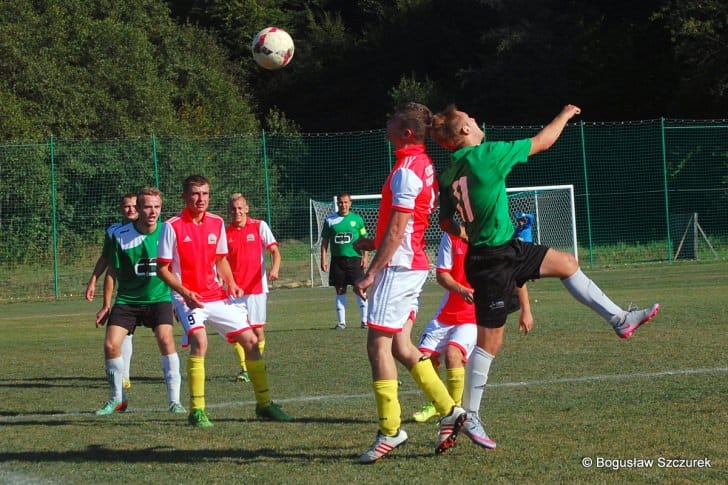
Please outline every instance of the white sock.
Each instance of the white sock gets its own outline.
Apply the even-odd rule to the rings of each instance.
[[[120,401],[125,399],[122,380],[124,365],[124,361],[122,357],[118,357],[112,359],[106,360],[106,370],[107,380],[110,386],[110,400],[116,400]]]
[[[358,296],[356,296],[360,312],[360,322],[366,323],[367,321],[367,311],[368,307],[367,300],[362,299],[362,298],[357,295]]]
[[[573,275],[562,280],[562,282],[571,295],[578,301],[589,307],[596,312],[610,324],[615,325],[622,321],[626,312],[617,305],[589,278],[579,268]]]
[[[170,403],[180,403],[180,389],[181,385],[180,364],[177,352],[160,357],[164,378],[167,385],[168,401]]]
[[[474,413],[479,413],[479,411],[487,382],[490,368],[494,356],[490,354],[481,348],[476,346],[467,362],[466,369],[466,384],[464,388],[462,399],[463,406],[466,411]]]
[[[346,322],[345,313],[346,315],[346,306],[347,300],[345,294],[340,295],[336,294],[335,306],[339,324],[345,324]]]
[[[129,381],[130,371],[131,359],[133,351],[132,343],[132,339],[133,335],[127,335],[124,339],[121,347],[122,357],[124,359],[123,378]]]

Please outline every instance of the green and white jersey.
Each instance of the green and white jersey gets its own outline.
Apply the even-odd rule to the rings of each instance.
[[[451,218],[457,211],[464,223],[470,246],[499,246],[513,239],[514,229],[510,216],[505,181],[506,177],[516,163],[527,161],[531,148],[531,139],[514,141],[483,142],[479,145],[461,148],[452,154],[453,164],[441,175],[440,219]]]
[[[113,232],[114,250],[110,263],[117,270],[117,281],[118,287],[116,304],[147,304],[171,301],[170,289],[157,275],[157,248],[163,224],[157,224],[155,231],[149,234],[142,234],[136,230],[133,222],[122,226]]]
[[[331,257],[361,257],[360,253],[354,249],[353,243],[361,237],[367,236],[367,232],[362,216],[350,211],[346,216],[342,216],[337,212],[331,214],[325,219],[321,233],[321,238],[330,241],[329,245],[331,253]]]
[[[118,229],[124,225],[124,222],[119,222],[111,224],[106,230],[105,233],[104,241],[102,249],[102,255],[106,258],[107,262],[112,260],[113,256],[114,246],[113,237],[113,233]]]

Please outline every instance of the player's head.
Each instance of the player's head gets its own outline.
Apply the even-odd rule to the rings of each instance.
[[[387,122],[387,138],[396,148],[411,144],[421,144],[425,142],[432,122],[432,113],[428,107],[422,104],[413,102],[408,102],[396,108],[398,109]]]
[[[154,227],[158,221],[161,214],[162,204],[162,195],[160,190],[155,187],[143,187],[137,192],[136,201],[137,211],[139,215],[138,221],[143,225],[149,227]]]
[[[138,216],[136,204],[137,204],[137,195],[133,193],[128,193],[123,195],[120,199],[119,206],[119,210],[123,218],[124,222],[130,222],[136,220]]]
[[[230,196],[228,204],[228,212],[233,223],[241,223],[245,221],[249,212],[249,206],[245,197],[240,193],[235,193]]]
[[[524,225],[528,223],[528,219],[527,214],[519,211],[515,214],[515,218],[518,225]]]
[[[432,128],[430,133],[434,141],[444,148],[450,151],[454,151],[465,146],[470,146],[480,144],[484,138],[484,134],[475,120],[466,113],[458,110],[457,105],[449,105],[442,111],[433,116]]]
[[[338,194],[336,198],[338,211],[339,214],[344,216],[349,213],[351,208],[352,202],[350,194],[345,192]]]
[[[200,175],[193,175],[186,178],[183,183],[183,199],[188,210],[194,214],[205,213],[209,205],[210,191],[210,183],[208,179]]]

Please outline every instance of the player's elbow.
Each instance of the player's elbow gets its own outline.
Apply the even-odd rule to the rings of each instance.
[[[547,136],[543,134],[538,134],[531,139],[531,149],[528,155],[532,155],[548,150],[555,142],[557,138]]]

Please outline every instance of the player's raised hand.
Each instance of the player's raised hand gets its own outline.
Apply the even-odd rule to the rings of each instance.
[[[566,119],[570,119],[577,115],[581,113],[581,109],[578,107],[572,104],[567,104],[562,110],[561,114],[568,117]]]

